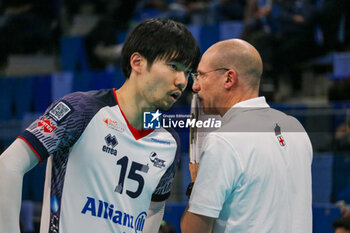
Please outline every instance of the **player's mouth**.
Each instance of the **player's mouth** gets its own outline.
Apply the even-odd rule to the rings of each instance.
[[[181,92],[179,91],[175,91],[177,92],[172,92],[170,95],[170,96],[174,102],[178,100],[180,98],[181,94]]]

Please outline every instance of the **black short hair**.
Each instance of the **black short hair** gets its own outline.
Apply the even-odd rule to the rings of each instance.
[[[168,19],[161,19],[157,18],[147,20],[138,25],[128,36],[124,44],[122,51],[122,57],[121,64],[124,75],[128,79],[131,73],[130,58],[133,53],[136,52],[140,53],[147,60],[149,68],[156,59],[164,59],[167,61],[174,61],[179,62],[188,67],[194,72],[197,68],[200,57],[200,50],[196,40],[188,29],[181,23]]]
[[[335,231],[338,228],[343,228],[349,231],[350,231],[350,217],[344,217],[344,216],[340,218],[333,222],[333,227]]]

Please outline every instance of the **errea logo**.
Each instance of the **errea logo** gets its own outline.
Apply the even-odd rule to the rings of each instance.
[[[102,149],[103,152],[116,156],[117,154],[117,150],[113,148],[118,145],[118,141],[115,135],[108,134],[104,139],[105,139],[106,145],[103,146]]]
[[[113,136],[110,134],[108,134],[105,138],[106,143],[107,145],[112,147],[113,149],[118,143],[118,142],[116,138],[117,137],[113,135]]]

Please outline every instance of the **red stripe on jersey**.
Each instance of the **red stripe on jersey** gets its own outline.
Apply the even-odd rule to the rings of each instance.
[[[118,103],[118,101],[116,93],[116,88],[113,88],[114,95],[118,105],[123,117],[126,122],[129,129],[133,135],[136,140],[137,140],[144,137],[148,135],[154,131],[154,129],[151,129],[139,130],[135,128],[129,123],[122,110]]]
[[[31,145],[26,139],[20,136],[19,136],[16,138],[22,139],[32,150],[37,156],[39,159],[39,163],[43,162],[42,161],[42,159],[38,153]]]

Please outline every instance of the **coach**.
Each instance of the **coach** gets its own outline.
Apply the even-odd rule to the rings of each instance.
[[[259,85],[263,67],[261,58],[257,50],[247,42],[237,39],[233,39],[219,42],[210,47],[203,55],[194,78],[193,90],[197,93],[204,112],[208,114],[220,114],[223,118],[222,127],[218,130],[208,134],[201,149],[201,158],[197,178],[194,184],[188,207],[184,213],[181,223],[182,232],[201,233],[209,232],[228,233],[257,233],[312,233],[312,204],[311,181],[312,146],[308,136],[301,124],[294,118],[269,107],[264,97],[259,97]]]

